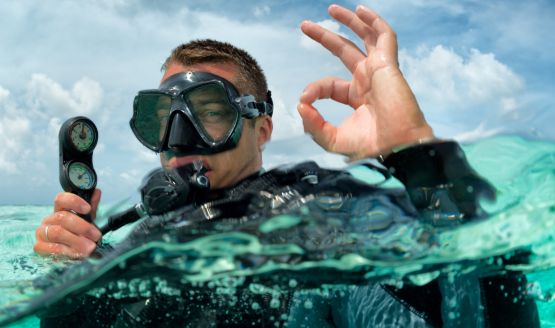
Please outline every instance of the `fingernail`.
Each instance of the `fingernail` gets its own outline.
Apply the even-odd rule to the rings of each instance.
[[[369,11],[370,10],[366,7],[362,5],[358,5],[356,9],[357,10]]]

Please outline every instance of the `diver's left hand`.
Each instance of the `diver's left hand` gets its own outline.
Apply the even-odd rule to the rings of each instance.
[[[366,52],[361,51],[354,43],[312,22],[304,21],[300,27],[305,34],[323,46],[340,59],[352,74],[352,80],[348,81],[333,77],[324,78],[308,85],[301,97],[298,108],[306,132],[310,133],[315,141],[326,150],[348,156],[350,160],[389,154],[396,147],[416,143],[434,138],[432,130],[426,121],[408,84],[400,71],[398,63],[396,34],[386,22],[374,12],[362,6],[357,6],[356,13],[336,5],[331,5],[328,13],[335,19],[347,26],[363,40]],[[324,120],[313,104],[316,100],[329,98],[356,109],[342,124],[336,127]]]

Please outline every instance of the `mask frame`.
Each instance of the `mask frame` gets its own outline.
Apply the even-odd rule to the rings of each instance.
[[[253,119],[262,115],[273,115],[273,105],[269,91],[265,102],[256,102],[254,95],[240,95],[235,87],[230,82],[223,78],[207,72],[184,72],[172,75],[160,85],[160,89],[142,90],[134,98],[133,113],[130,123],[133,133],[144,146],[157,153],[167,151],[180,155],[197,154],[212,154],[227,150],[235,147],[240,138],[244,119]],[[185,95],[189,95],[197,88],[211,84],[216,85],[224,91],[226,96],[226,104],[238,114],[229,130],[221,140],[214,140],[208,134],[190,106],[185,100]],[[167,124],[161,134],[160,122],[151,119],[151,132],[145,131],[140,122],[141,111],[153,111],[157,110],[148,106],[141,106],[141,101],[146,97],[167,97],[170,101]],[[169,146],[170,138],[173,145],[181,143],[184,147]],[[151,136],[157,132],[158,136]]]

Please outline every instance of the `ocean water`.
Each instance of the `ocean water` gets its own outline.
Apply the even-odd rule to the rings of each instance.
[[[370,263],[379,269],[365,275],[370,280],[394,280],[411,273],[418,272],[412,279],[426,281],[434,277],[437,272],[421,272],[422,268],[429,264],[442,263],[445,270],[452,272],[469,270],[476,266],[487,265],[489,260],[518,249],[526,249],[532,251],[531,262],[511,268],[525,271],[528,275],[530,295],[535,299],[539,309],[542,327],[555,327],[555,144],[546,142],[526,140],[516,136],[499,136],[463,146],[471,165],[495,186],[498,196],[496,202],[483,202],[483,206],[491,215],[490,219],[443,231],[437,237],[439,246],[430,251],[426,257],[398,259],[394,261],[374,261],[360,254],[351,254],[340,261],[323,261],[310,264],[317,269],[334,267],[355,272],[361,265]],[[41,294],[30,285],[33,279],[47,274],[53,266],[58,267],[71,266],[73,262],[40,257],[33,254],[34,230],[44,216],[52,210],[50,206],[0,206],[0,309],[25,301]],[[264,255],[295,251],[294,245],[288,245],[289,249],[263,249],[252,237],[229,232],[182,245],[161,245],[168,251],[187,252],[191,250],[210,250],[212,258],[224,249],[226,254],[241,254],[246,250]],[[193,278],[210,286],[210,281],[225,278],[231,264],[222,257],[217,261],[194,262],[199,269]],[[296,224],[295,217],[278,217],[260,228],[270,230]],[[9,327],[38,327],[38,319],[30,316]],[[109,236],[111,242],[123,239],[129,227]],[[241,273],[239,275],[255,275],[270,268],[266,267]],[[370,179],[356,170],[352,171],[363,179]],[[125,267],[125,261],[116,262],[121,267]],[[297,268],[287,267],[291,271]]]

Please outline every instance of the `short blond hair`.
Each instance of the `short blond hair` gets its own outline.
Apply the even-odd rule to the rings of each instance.
[[[253,95],[259,101],[265,101],[267,96],[268,88],[265,75],[258,63],[252,56],[242,49],[236,47],[226,42],[222,42],[210,39],[202,39],[200,40],[194,40],[174,48],[162,67],[163,72],[167,69],[170,64],[175,63],[185,66],[190,66],[198,64],[215,63],[224,63],[234,65],[237,69],[238,77],[238,81],[232,81],[242,95]]]

